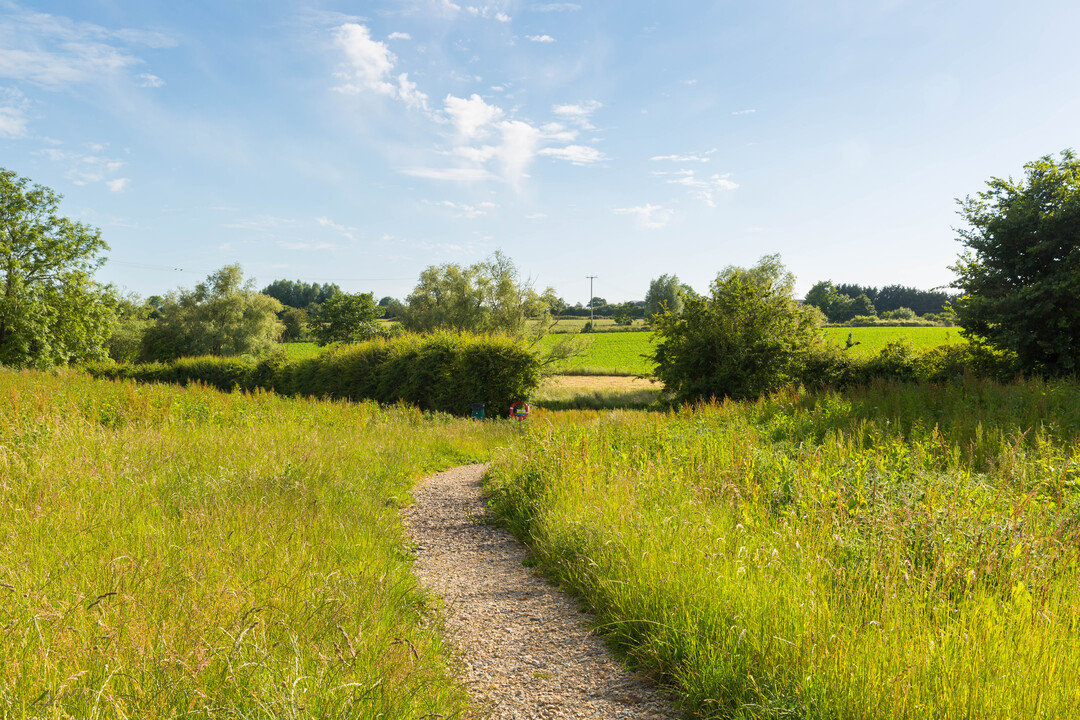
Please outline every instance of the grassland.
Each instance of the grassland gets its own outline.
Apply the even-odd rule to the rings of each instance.
[[[370,404],[331,403],[90,380],[79,376],[0,372],[0,717],[85,718],[166,718],[461,717],[466,696],[448,672],[433,606],[410,574],[397,512],[415,478],[434,469],[485,458],[492,444],[506,440],[506,424],[483,424],[424,416],[407,408],[381,409]]]
[[[848,350],[855,356],[860,357],[875,355],[889,343],[901,341],[909,342],[915,350],[953,343],[964,342],[958,327],[856,327],[852,328],[834,327],[824,328],[825,340],[842,346],[846,344],[849,334],[855,345]]]
[[[489,478],[499,512],[530,545],[541,568],[580,596],[599,614],[599,628],[644,666],[668,679],[695,715],[728,718],[970,718],[1072,717],[1080,706],[1080,452],[1080,385],[1030,382],[1007,386],[972,381],[944,386],[879,385],[846,394],[801,395],[791,391],[759,402],[710,405],[671,413],[565,413],[540,417],[526,446],[499,459]]]

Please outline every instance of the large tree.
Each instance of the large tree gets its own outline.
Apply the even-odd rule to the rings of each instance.
[[[180,289],[166,296],[159,321],[143,335],[142,353],[145,360],[165,360],[183,356],[259,354],[273,348],[284,329],[276,314],[283,308],[279,301],[257,291],[252,281],[245,282],[239,265],[232,263],[213,273],[193,290]]]
[[[676,275],[670,275],[664,274],[650,282],[649,289],[645,297],[645,317],[650,318],[665,311],[678,315],[683,311],[685,301],[688,296],[686,292],[686,286],[681,283]]]
[[[355,342],[368,339],[378,334],[377,320],[383,313],[383,309],[376,305],[372,293],[358,293],[352,294],[340,292],[333,295],[322,303],[313,314],[310,323],[312,331],[320,345],[325,345],[335,342]]]
[[[448,329],[476,332],[494,332],[522,336],[526,335],[528,320],[546,312],[548,306],[527,281],[521,279],[514,263],[499,250],[488,258],[469,267],[452,264],[429,267],[422,272],[417,285],[407,299],[401,320],[406,329],[418,332]]]
[[[105,356],[104,344],[111,331],[115,316],[116,298],[111,288],[93,281],[93,274],[105,260],[100,254],[108,249],[99,230],[59,215],[58,208],[61,197],[51,189],[35,184],[11,171],[0,168],[0,364],[21,367],[47,367],[72,361]]]
[[[739,399],[758,396],[800,379],[810,350],[820,337],[820,314],[815,308],[799,304],[793,297],[794,277],[785,270],[778,255],[764,256],[753,268],[728,267],[720,273],[712,284],[710,296],[689,299],[681,315],[665,314],[657,317],[657,345],[652,357],[657,364],[657,376],[679,401],[687,402],[728,397]]]
[[[1080,160],[1068,149],[1056,160],[1050,155],[1025,165],[1025,176],[1020,180],[993,178],[987,182],[988,189],[960,202],[961,212],[969,227],[959,230],[961,240],[968,249],[952,268],[958,275],[953,285],[964,293],[955,303],[956,317],[964,335],[979,344],[1014,353],[1023,371],[1055,375],[1080,373]]]

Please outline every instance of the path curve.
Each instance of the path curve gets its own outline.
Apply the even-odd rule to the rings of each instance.
[[[405,526],[415,543],[415,572],[424,585],[444,598],[449,639],[459,655],[470,695],[480,714],[507,720],[561,718],[674,720],[679,717],[665,697],[639,677],[624,670],[600,639],[588,630],[589,615],[580,611],[577,602],[522,566],[528,551],[509,534],[478,519],[486,512],[480,482],[486,465],[457,467],[422,480],[413,492],[417,502],[403,512]]]

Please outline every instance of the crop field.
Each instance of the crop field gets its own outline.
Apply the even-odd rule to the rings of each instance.
[[[486,458],[492,445],[508,442],[506,424],[480,424],[371,405],[282,399],[270,394],[224,394],[211,390],[97,381],[67,373],[57,376],[1,371],[0,382],[0,717],[146,718],[460,717],[465,706],[464,690],[448,672],[433,606],[412,577],[397,513],[416,477],[439,468]]]
[[[853,342],[857,343],[848,351],[855,355],[864,357],[877,354],[890,342],[904,341],[909,342],[915,350],[953,343],[966,342],[960,335],[960,327],[930,327],[855,327],[851,328],[837,327],[824,328],[824,335],[827,340],[843,346],[850,335]]]
[[[497,511],[533,549],[538,566],[598,612],[598,627],[634,658],[672,683],[695,716],[731,718],[965,718],[1072,717],[1080,706],[1080,466],[1080,385],[1030,382],[1004,386],[974,380],[943,386],[876,385],[846,394],[806,395],[791,391],[754,403],[722,403],[669,413],[575,412],[545,415],[523,447],[499,457],[487,480]]]
[[[588,339],[588,347],[583,355],[571,358],[557,366],[559,373],[568,374],[593,375],[652,375],[654,365],[641,355],[652,351],[652,333],[638,332],[612,332],[610,333],[592,333],[582,336]],[[547,348],[560,340],[559,335],[548,335],[541,340],[541,349]]]

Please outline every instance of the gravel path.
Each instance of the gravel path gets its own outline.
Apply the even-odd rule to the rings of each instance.
[[[625,671],[600,639],[591,634],[586,626],[592,617],[579,611],[576,602],[521,565],[528,551],[507,532],[476,519],[487,511],[479,486],[485,465],[457,467],[422,480],[414,492],[416,503],[404,512],[405,527],[415,542],[415,571],[425,586],[444,597],[450,641],[459,654],[469,692],[480,715],[511,720],[541,718],[582,718],[610,720],[617,718],[679,719],[666,698],[637,676]]]

